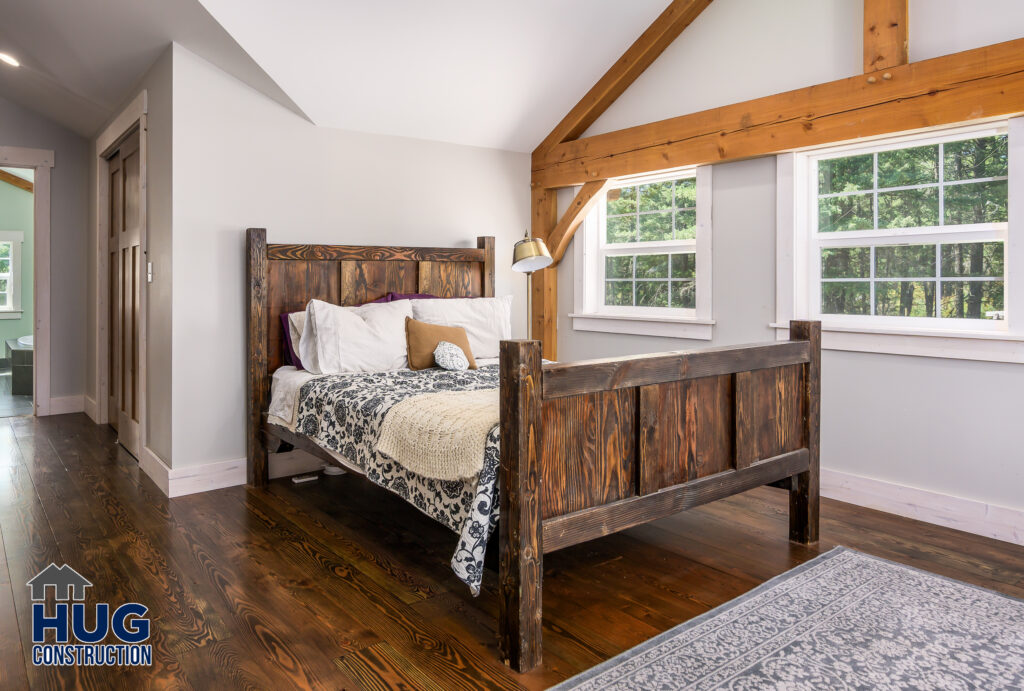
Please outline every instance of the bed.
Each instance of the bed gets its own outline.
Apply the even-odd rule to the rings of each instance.
[[[480,475],[470,489],[469,515],[447,522],[421,506],[457,489],[423,483],[407,500],[460,534],[452,569],[473,589],[483,577],[482,552],[492,528],[499,542],[499,648],[505,662],[518,671],[530,670],[541,661],[543,555],[769,483],[790,491],[790,539],[805,543],[818,541],[820,324],[794,320],[788,341],[570,363],[544,363],[539,341],[502,340],[499,363],[484,366],[467,386],[500,387],[500,415]],[[359,450],[328,442],[316,429],[303,427],[303,409],[329,397],[358,406],[359,397],[374,389],[398,392],[444,375],[388,373],[375,377],[307,380],[299,386],[294,417],[287,419],[271,408],[271,380],[283,365],[280,313],[301,310],[311,298],[348,306],[365,303],[389,293],[428,293],[442,297],[494,297],[494,238],[478,237],[476,247],[448,248],[267,244],[265,228],[247,230],[248,294],[247,448],[249,483],[258,488],[268,484],[267,453],[284,442],[329,462],[361,472],[373,483],[396,492],[395,469],[381,470],[387,459],[351,459]]]

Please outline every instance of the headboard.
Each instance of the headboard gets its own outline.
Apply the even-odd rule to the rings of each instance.
[[[308,301],[315,298],[342,305],[355,305],[371,301],[390,293],[428,293],[442,297],[494,297],[494,237],[477,237],[477,248],[432,248],[373,246],[267,244],[265,228],[249,228],[247,232],[247,281],[248,285],[247,344],[248,445],[255,442],[254,434],[259,434],[261,414],[267,409],[271,374],[283,363],[280,313],[303,310]]]

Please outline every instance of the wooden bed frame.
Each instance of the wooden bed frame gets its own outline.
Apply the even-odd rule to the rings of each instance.
[[[539,341],[503,341],[500,348],[501,442],[499,547],[500,649],[505,662],[518,671],[530,670],[542,660],[542,555],[770,483],[790,491],[790,539],[805,543],[818,541],[819,484],[820,323],[795,321],[790,326],[791,341],[571,363],[542,364]],[[312,297],[344,305],[360,304],[392,292],[433,294],[443,297],[494,295],[494,238],[478,237],[476,248],[416,248],[371,246],[267,245],[265,229],[248,229],[248,393],[247,448],[250,484],[260,488],[268,483],[267,445],[284,441],[333,463],[338,463],[312,441],[266,421],[271,375],[282,363],[280,312],[301,310]]]

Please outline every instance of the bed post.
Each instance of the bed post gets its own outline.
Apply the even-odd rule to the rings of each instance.
[[[477,236],[477,248],[484,250],[485,258],[482,267],[482,297],[495,297],[495,238],[492,236]]]
[[[268,404],[268,343],[268,299],[267,290],[268,262],[266,230],[262,228],[249,228],[247,232],[247,273],[248,295],[247,332],[247,408],[246,426],[247,474],[249,484],[258,487],[265,487],[269,481],[266,443],[261,428],[261,417]]]
[[[525,672],[539,664],[542,656],[542,542],[540,506],[539,465],[542,441],[541,414],[541,345],[539,341],[512,340],[500,342],[501,435],[499,489],[500,498],[499,543],[500,566],[499,591],[499,647],[503,660],[518,672]]]
[[[820,373],[821,323],[816,321],[790,321],[790,339],[808,341],[810,345],[810,358],[805,367],[805,390],[804,395],[806,440],[809,462],[808,470],[793,477],[790,492],[790,539],[805,544],[816,543],[819,539],[819,456],[820,434],[819,422],[820,410]]]

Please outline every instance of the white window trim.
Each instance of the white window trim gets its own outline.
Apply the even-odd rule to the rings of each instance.
[[[20,231],[0,231],[0,242],[8,242],[12,243],[11,260],[11,305],[9,309],[0,308],[0,320],[22,319],[23,311],[21,303],[22,261],[22,247],[24,240],[24,233]]]
[[[1001,362],[1024,363],[1024,183],[1024,116],[1007,120],[1004,126],[1009,134],[1009,178],[1017,184],[1009,184],[1008,223],[982,226],[962,226],[949,230],[967,240],[1005,239],[1004,262],[1006,268],[1004,302],[1008,320],[965,320],[887,317],[845,317],[841,315],[817,315],[811,305],[812,292],[820,289],[820,277],[811,274],[816,262],[810,251],[810,192],[806,182],[812,159],[823,152],[816,150],[777,155],[777,259],[776,322],[770,325],[775,328],[778,340],[787,340],[790,319],[822,319],[822,348],[837,350]],[[875,151],[903,146],[917,139],[932,141],[954,139],[973,134],[982,136],[999,128],[999,124],[989,124],[933,132],[828,149],[828,154],[865,149]],[[909,236],[922,242],[936,242],[932,229],[899,230],[894,242]],[[840,244],[859,238],[861,232],[843,232]],[[872,244],[885,244],[889,239],[877,239],[879,232],[870,232]]]
[[[623,183],[640,183],[672,179],[691,173],[696,176],[696,238],[683,244],[677,241],[669,243],[634,243],[617,245],[616,249],[625,253],[663,248],[669,253],[682,247],[693,247],[695,256],[696,309],[617,307],[603,306],[604,274],[601,250],[600,225],[605,208],[604,195],[583,223],[574,246],[574,311],[569,315],[574,330],[707,340],[713,338],[712,296],[712,166],[700,166],[619,180]]]

